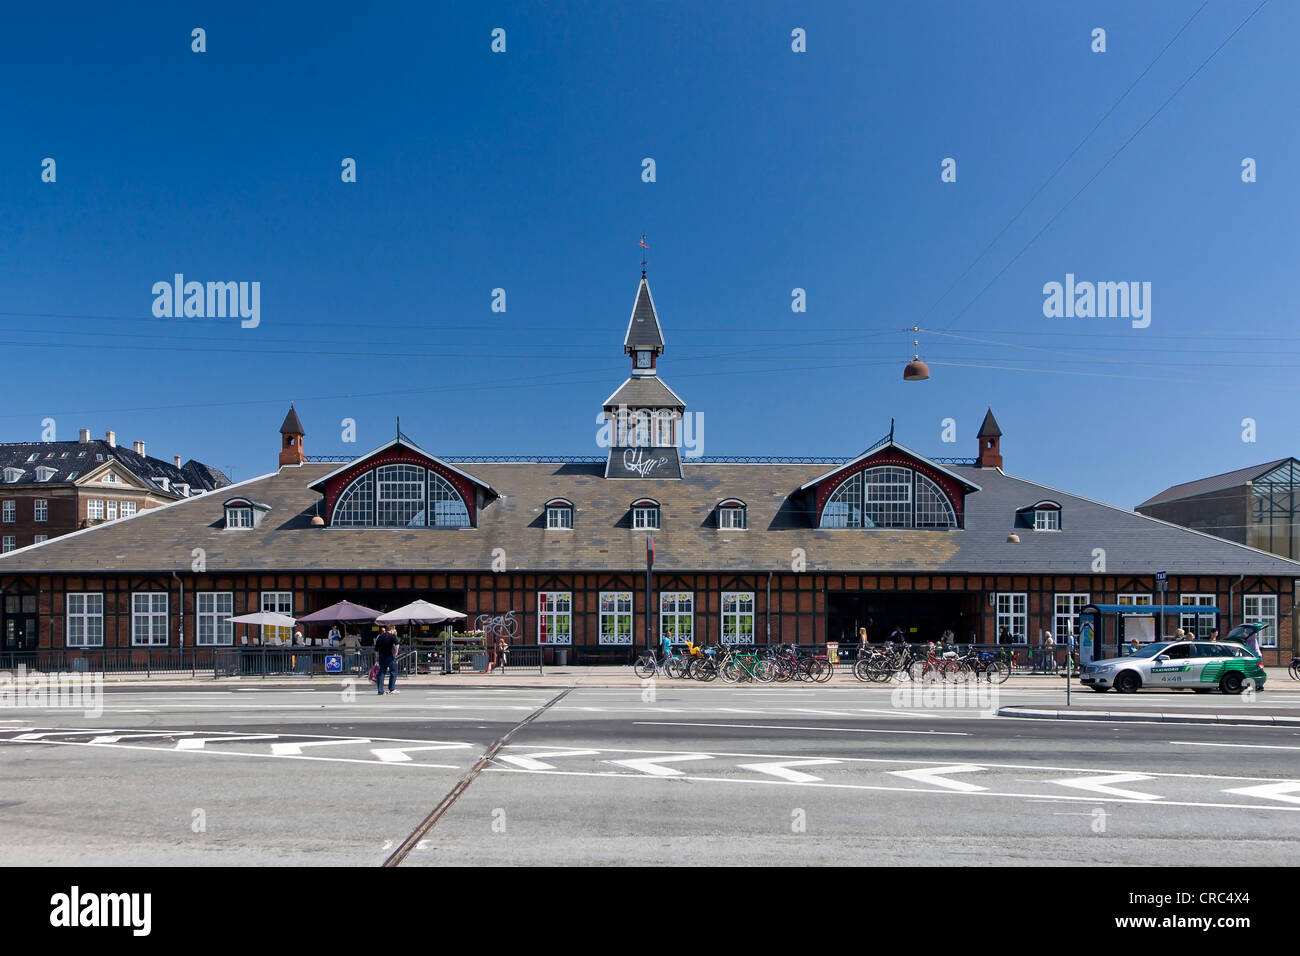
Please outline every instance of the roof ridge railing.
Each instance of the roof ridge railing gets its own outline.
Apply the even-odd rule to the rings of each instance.
[[[511,463],[604,464],[607,456],[521,455],[437,455],[441,459],[449,462],[466,463]],[[714,456],[686,457],[682,458],[682,464],[708,464],[731,463],[767,464],[843,464],[851,461],[853,457],[839,456],[738,456]],[[321,463],[344,463],[355,460],[355,456],[305,456],[306,462]],[[931,458],[927,460],[942,464],[973,465],[977,459],[967,458]]]

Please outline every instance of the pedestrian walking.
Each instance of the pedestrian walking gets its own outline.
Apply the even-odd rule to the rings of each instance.
[[[374,646],[375,662],[378,669],[376,680],[379,695],[384,695],[384,680],[386,671],[388,676],[388,690],[389,694],[400,693],[396,688],[396,657],[399,646],[399,641],[395,628],[388,627],[384,629],[376,639]]]
[[[504,668],[508,662],[508,656],[510,648],[510,644],[507,638],[503,635],[498,638],[496,644],[498,674],[502,673]]]
[[[866,627],[859,627],[858,632],[860,645],[858,654],[860,659],[865,659],[868,653],[868,633]]]

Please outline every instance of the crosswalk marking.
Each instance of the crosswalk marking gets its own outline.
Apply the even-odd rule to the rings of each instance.
[[[1105,795],[1145,801],[1163,799],[1158,795],[1120,788],[1112,785],[1120,783],[1129,783],[1154,779],[1151,775],[1137,773],[1117,773],[1088,778],[1072,778],[1047,781],[1059,785],[1099,793]]]
[[[441,744],[380,748],[372,748],[371,752],[383,762],[391,763],[412,761],[411,752],[457,749],[468,749],[472,746],[467,743],[445,743]]]
[[[271,744],[272,754],[284,756],[289,755],[301,755],[303,747],[310,747],[333,746],[345,744],[363,744],[372,742],[367,738],[347,738],[342,739]]]
[[[683,771],[661,765],[670,762],[693,761],[714,759],[712,755],[695,753],[697,754],[671,755],[656,757],[604,761],[611,764],[622,766],[650,775],[663,777],[680,776],[684,775]]]
[[[558,750],[522,755],[514,755],[498,754],[496,759],[506,762],[525,770],[552,770],[557,768],[553,765],[538,758],[551,758],[596,755],[600,752],[596,750]]]
[[[746,769],[775,776],[791,782],[815,782],[823,779],[814,775],[791,769],[791,767],[840,764],[840,760],[825,758],[812,758],[808,759],[746,764],[738,765],[739,769]]]
[[[909,770],[888,771],[891,775],[963,792],[973,792],[986,790],[989,788],[963,781],[947,779],[944,775],[954,773],[966,773],[983,771],[988,769],[979,765],[963,764],[964,765],[933,767]]]

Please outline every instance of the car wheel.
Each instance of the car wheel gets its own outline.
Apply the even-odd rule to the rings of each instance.
[[[1226,694],[1241,694],[1244,688],[1244,679],[1242,674],[1237,671],[1230,671],[1224,674],[1220,682],[1219,689]]]
[[[1120,693],[1135,693],[1141,685],[1141,681],[1138,675],[1132,671],[1124,671],[1116,676],[1113,683],[1115,690]]]

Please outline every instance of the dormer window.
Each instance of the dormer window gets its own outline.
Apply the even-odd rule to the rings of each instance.
[[[224,503],[226,529],[251,529],[258,526],[264,514],[271,509],[268,505],[242,498],[231,498]]]
[[[1017,510],[1017,525],[1021,527],[1028,527],[1036,531],[1061,531],[1061,519],[1062,507],[1059,502],[1051,500],[1044,500]]]
[[[658,530],[660,526],[660,506],[658,502],[651,499],[643,499],[634,503],[632,507],[632,527],[636,530]]]
[[[33,453],[25,460],[29,463],[36,461],[39,457],[39,453]]]
[[[574,508],[573,503],[565,499],[555,499],[546,503],[546,528],[550,530],[573,529]]]
[[[57,472],[57,469],[47,466],[41,466],[36,469],[37,480],[43,482],[50,480]]]
[[[722,502],[718,507],[717,512],[718,528],[726,530],[747,530],[747,517],[745,503],[738,500],[733,499]]]
[[[24,470],[12,467],[4,468],[4,480],[8,483],[14,483],[19,481],[24,473]]]

